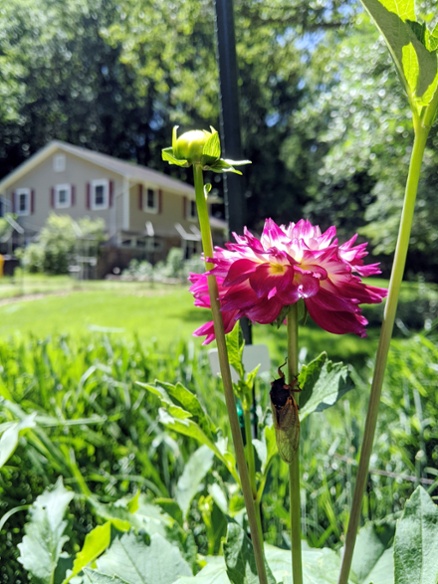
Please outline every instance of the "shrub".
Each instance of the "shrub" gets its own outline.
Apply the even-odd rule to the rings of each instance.
[[[100,219],[93,220],[89,218],[80,219],[76,224],[70,216],[51,214],[45,226],[41,231],[36,242],[26,247],[22,252],[22,259],[23,265],[29,272],[44,272],[48,274],[67,274],[76,254],[83,238],[87,243],[87,254],[91,251],[97,255],[98,246],[104,238],[104,222]],[[81,237],[77,236],[80,231]]]

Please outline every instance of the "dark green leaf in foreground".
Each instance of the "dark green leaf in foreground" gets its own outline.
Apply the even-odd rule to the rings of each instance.
[[[308,415],[314,411],[320,412],[335,404],[344,394],[353,389],[354,385],[349,373],[349,368],[342,363],[334,363],[329,360],[326,353],[323,353],[310,363],[302,368],[299,378],[299,384],[302,390],[299,397],[300,409],[300,419],[302,420]]]
[[[395,584],[436,584],[438,580],[438,508],[427,493],[422,487],[418,487],[407,502],[401,519],[397,522],[394,546]]]
[[[232,584],[257,584],[259,583],[252,543],[239,525],[231,522],[228,526],[227,540],[224,546],[224,555],[229,579]],[[275,584],[275,579],[267,566],[268,583]]]
[[[97,562],[97,570],[87,571],[87,576],[90,582],[100,584],[100,582],[113,582],[103,578],[107,577],[114,578],[114,582],[122,582],[128,584],[173,584],[179,576],[191,575],[191,570],[178,548],[174,546],[161,536],[156,534],[151,537],[149,543],[142,537],[131,532],[114,541],[109,549]]]
[[[46,491],[35,500],[30,511],[31,518],[25,527],[26,534],[18,547],[20,551],[19,561],[32,575],[46,582],[52,582],[63,546],[68,537],[63,534],[67,523],[64,519],[65,512],[74,495],[71,491],[66,491],[60,478],[52,491]]]

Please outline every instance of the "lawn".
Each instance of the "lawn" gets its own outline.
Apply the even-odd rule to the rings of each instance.
[[[145,342],[155,340],[162,346],[169,346],[182,339],[189,340],[194,330],[208,318],[208,312],[193,307],[193,300],[186,284],[174,284],[170,285],[120,281],[78,281],[67,276],[49,277],[38,275],[23,275],[19,273],[14,280],[6,278],[0,281],[0,338],[19,337],[24,338],[30,334],[39,338],[61,334],[84,336],[91,331],[106,332],[131,338],[136,335]],[[309,359],[326,349],[334,360],[346,360],[361,367],[374,352],[382,315],[382,306],[364,307],[365,313],[371,324],[368,329],[369,339],[360,339],[352,335],[332,335],[314,326],[309,320],[305,327],[300,328],[300,344]],[[405,283],[399,308],[400,320],[396,334],[407,329],[419,331],[427,320],[433,320],[438,294],[436,287],[422,284]],[[275,360],[282,360],[286,352],[286,341],[285,330],[278,331],[272,326],[253,326],[253,343],[267,343],[271,354]],[[387,281],[374,279],[373,284],[386,287]],[[200,346],[203,339],[195,339],[196,346]]]
[[[193,307],[193,300],[186,287],[178,286],[162,286],[151,288],[147,285],[140,286],[127,283],[120,285],[107,285],[103,283],[99,286],[88,286],[81,288],[64,288],[52,293],[19,297],[0,305],[0,337],[21,336],[33,335],[42,338],[50,335],[67,334],[79,337],[91,331],[104,331],[131,336],[135,334],[146,339],[159,339],[163,344],[167,344],[179,338],[190,336],[193,330],[202,323],[202,313]]]

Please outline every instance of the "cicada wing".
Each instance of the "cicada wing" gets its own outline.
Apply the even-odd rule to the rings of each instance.
[[[280,456],[286,463],[290,464],[293,460],[299,444],[300,425],[298,411],[298,407],[293,397],[289,396],[284,406],[279,408],[272,405],[273,416],[274,420],[274,425],[278,450]]]

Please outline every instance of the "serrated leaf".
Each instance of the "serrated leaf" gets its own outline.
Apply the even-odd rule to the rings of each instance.
[[[177,546],[171,544],[164,538],[158,534],[152,535],[148,544],[143,538],[132,533],[128,533],[119,538],[114,540],[110,548],[97,562],[97,573],[108,576],[118,578],[123,582],[129,584],[172,584],[181,576],[191,575],[191,570]]]
[[[175,492],[175,498],[185,517],[190,509],[191,502],[197,493],[201,484],[212,465],[213,461],[213,452],[206,446],[202,446],[191,455],[185,466],[183,472],[178,481]]]
[[[438,580],[438,508],[427,493],[422,487],[417,487],[405,506],[402,517],[397,523],[394,544],[395,584],[435,584]]]
[[[30,511],[30,520],[25,527],[25,535],[22,541],[18,546],[20,553],[19,562],[34,576],[48,582],[52,581],[64,543],[69,539],[63,534],[67,523],[63,518],[70,502],[74,496],[73,492],[65,490],[61,477],[57,482],[53,490],[46,491],[35,500]]]
[[[200,426],[205,434],[213,441],[217,428],[202,406],[197,396],[180,383],[174,384],[158,381],[154,385],[150,384],[139,383],[137,384],[148,390],[159,398],[164,409],[168,410],[171,415],[179,419],[183,419],[192,417],[196,423]]]
[[[77,575],[87,566],[102,554],[108,547],[111,541],[111,523],[109,522],[94,528],[91,532],[86,535],[82,549],[77,553],[73,565],[72,573],[63,581],[63,584],[67,584],[73,577]]]
[[[346,393],[355,387],[350,375],[349,368],[340,362],[334,363],[328,359],[326,353],[323,353],[309,364],[303,367],[299,376],[299,384],[302,390],[299,397],[300,403],[300,419],[302,420],[314,411],[320,412],[335,404]]]

